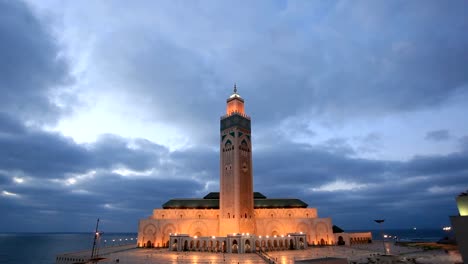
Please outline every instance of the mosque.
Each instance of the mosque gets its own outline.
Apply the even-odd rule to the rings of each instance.
[[[331,218],[318,218],[317,208],[308,208],[307,204],[299,199],[269,198],[258,192],[253,191],[251,120],[244,110],[244,100],[237,92],[235,85],[234,92],[227,100],[226,114],[220,118],[220,192],[212,192],[200,199],[172,199],[163,204],[161,209],[154,209],[152,215],[146,219],[140,219],[138,230],[138,247],[166,247],[174,251],[203,251],[237,253],[246,253],[264,250],[303,249],[310,245],[322,245],[347,244],[357,241],[370,242],[370,233],[334,234]]]

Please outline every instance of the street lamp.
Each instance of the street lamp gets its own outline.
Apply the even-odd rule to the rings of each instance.
[[[386,220],[382,219],[376,219],[378,220],[373,220],[377,223],[378,223],[380,228],[382,241],[384,252],[384,254],[388,253],[386,251],[385,243],[383,235],[382,223]]]

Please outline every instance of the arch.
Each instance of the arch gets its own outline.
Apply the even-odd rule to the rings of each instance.
[[[339,236],[338,239],[338,246],[344,246],[346,243],[345,244],[344,240],[342,236]]]
[[[292,239],[290,239],[289,244],[289,249],[293,250],[294,248],[294,240]]]
[[[151,224],[149,224],[144,228],[143,233],[145,236],[149,236],[153,237],[156,232],[157,229],[155,225]]]
[[[247,239],[244,244],[244,249],[245,253],[251,253],[251,248],[250,241]]]
[[[233,240],[232,247],[231,246],[232,251],[230,252],[234,253],[238,253],[238,245],[237,240]]]
[[[192,239],[190,242],[190,248],[189,248],[192,252],[195,248],[194,247],[194,242]]]
[[[255,247],[256,251],[260,251],[260,242],[261,241],[257,240],[255,242]]]
[[[199,252],[200,248],[200,242],[201,241],[197,240],[196,245],[196,250],[198,250]]]
[[[272,236],[276,235],[280,235],[285,233],[284,231],[283,224],[277,220],[271,220],[266,223],[265,228],[266,233]]]
[[[194,221],[190,226],[188,230],[189,230],[189,235],[192,236],[206,236],[208,232],[208,228],[206,224],[202,221],[196,220],[198,221]]]
[[[175,238],[171,248],[173,252],[174,251],[177,251],[177,244],[178,240],[176,239]]]
[[[321,246],[326,245],[325,241],[322,237],[320,241],[320,245],[323,245]]]
[[[278,244],[277,240],[274,240],[273,245],[273,246],[275,249],[278,248]]]
[[[231,143],[230,139],[227,139],[224,144],[224,148],[230,148],[232,145],[232,141]]]
[[[309,233],[309,227],[305,222],[301,222],[297,224],[296,228],[296,232],[300,232]]]
[[[304,247],[304,241],[302,237],[299,239],[299,247],[300,249],[304,249],[305,245]]]
[[[165,243],[164,242],[169,240],[170,234],[178,232],[175,226],[173,224],[169,223],[167,224],[165,224],[162,229],[162,234],[161,243]],[[167,246],[169,246],[168,244],[167,242]]]
[[[147,249],[148,248],[151,248],[153,244],[152,244],[151,240],[148,240],[146,244]]]

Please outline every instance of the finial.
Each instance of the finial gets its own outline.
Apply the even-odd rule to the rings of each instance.
[[[236,83],[234,85],[234,93],[237,94],[237,90]]]

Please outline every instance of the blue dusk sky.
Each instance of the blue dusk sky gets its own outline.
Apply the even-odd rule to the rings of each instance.
[[[252,122],[254,189],[269,197],[298,198],[318,209],[319,217],[332,217],[333,223],[345,229],[376,229],[373,219],[386,219],[385,228],[441,228],[449,223],[449,216],[458,214],[454,197],[468,188],[468,2],[455,0],[375,1],[137,1],[68,1],[52,0],[30,1],[0,0],[0,212],[0,232],[90,231],[100,216],[103,231],[136,231],[139,219],[145,218],[170,198],[199,197],[219,189],[219,119],[225,112],[225,105],[235,82]]]

